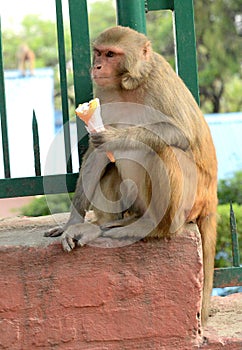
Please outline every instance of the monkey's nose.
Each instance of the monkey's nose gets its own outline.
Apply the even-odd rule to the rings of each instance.
[[[99,70],[103,67],[101,65],[97,65],[96,68],[97,69]]]

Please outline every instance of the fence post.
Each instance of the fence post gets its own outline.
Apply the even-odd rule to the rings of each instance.
[[[185,83],[190,90],[199,105],[199,94],[197,72],[196,44],[194,23],[194,19],[193,0],[174,0],[174,12],[173,12],[175,40],[175,49],[176,65],[178,73]]]
[[[87,4],[86,0],[69,0],[70,25],[72,45],[72,55],[74,78],[75,102],[76,106],[81,103],[88,101],[92,98],[92,84],[89,71],[90,70],[91,62],[88,19],[87,8]],[[78,140],[78,145],[79,161],[81,166],[82,158],[88,146],[88,134],[82,121],[76,117]]]
[[[4,166],[5,178],[10,178],[11,176],[10,168],[9,149],[8,139],[7,122],[6,104],[5,91],[4,77],[3,66],[2,45],[1,30],[1,17],[0,19],[0,114],[1,124],[2,138],[3,156]]]
[[[34,154],[35,172],[36,176],[41,176],[41,170],[40,155],[39,136],[37,119],[36,118],[35,111],[33,110],[32,128],[33,136],[33,146]]]
[[[233,210],[232,201],[230,204],[230,227],[231,231],[232,247],[233,262],[233,266],[238,267],[240,267],[240,255],[239,248],[238,235],[237,231],[236,220],[235,215]]]
[[[116,0],[117,6],[117,16],[118,24],[125,26],[127,26],[140,32],[146,34],[146,28],[145,7],[145,0]]]
[[[70,135],[69,114],[68,99],[68,89],[66,71],[66,65],[65,46],[64,29],[62,9],[62,0],[56,0],[56,21],[57,27],[58,47],[59,69],[61,88],[62,115],[65,147],[66,167],[68,173],[72,173],[73,170],[72,165],[71,144]]]

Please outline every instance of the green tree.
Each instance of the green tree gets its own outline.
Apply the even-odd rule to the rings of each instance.
[[[36,67],[51,66],[55,66],[58,62],[57,53],[56,32],[55,23],[49,20],[44,20],[40,19],[38,15],[27,15],[22,22],[22,31],[21,36],[23,41],[28,43],[31,48],[35,53],[36,57]]]
[[[172,11],[154,11],[152,12],[148,12],[147,17],[146,15],[147,21],[147,35],[151,40],[153,48],[155,51],[163,55],[170,63],[174,67],[175,62],[174,55],[174,39],[172,27]]]
[[[57,195],[39,196],[35,198],[27,205],[22,207],[21,210],[21,214],[27,216],[43,216],[52,214],[56,213],[69,212],[70,208],[71,199],[73,198],[73,194],[59,194]]]
[[[242,109],[242,82],[241,75],[239,74],[234,74],[228,81],[225,86],[225,90],[223,96],[222,94],[221,103],[221,110],[225,112],[234,112],[241,111]]]
[[[225,95],[229,100],[229,92],[226,90],[231,89],[231,83],[236,75],[241,77],[240,64],[241,66],[241,51],[242,39],[237,33],[235,25],[235,15],[241,12],[242,4],[242,0],[220,0],[222,1],[206,0],[204,1],[199,0],[194,1],[195,7],[195,17],[197,45],[199,73],[199,79],[201,99],[201,105],[206,112],[212,112],[216,113],[222,111],[229,111],[224,102],[222,110],[222,101]],[[238,96],[238,106],[233,101],[233,109],[238,108],[241,103],[241,97]]]
[[[95,2],[90,5],[89,18],[89,23],[90,37],[91,41],[97,37],[100,32],[108,28],[108,27],[115,26],[116,24],[116,11],[112,0],[102,0],[104,1],[99,1]]]
[[[240,110],[242,103],[241,90],[242,86],[241,73],[241,38],[236,30],[235,21],[235,15],[241,12],[242,4],[242,0],[223,0],[219,1],[209,0],[194,0],[195,12],[195,22],[196,28],[199,75],[199,80],[201,99],[201,105],[204,112],[223,112],[236,111]],[[147,33],[152,42],[154,49],[165,56],[174,67],[174,45],[172,25],[172,17],[170,11],[154,11],[147,14]],[[90,30],[92,39],[98,35],[102,30],[110,26],[115,25],[115,10],[112,0],[94,2],[91,6],[90,15]]]
[[[230,203],[231,202],[236,203],[241,205],[242,203],[242,171],[237,171],[239,172],[235,172],[234,176],[231,178],[225,179],[221,179],[218,184],[218,193],[219,203],[222,204]]]
[[[10,29],[6,29],[8,30],[3,31],[2,37],[3,45],[3,50],[4,68],[7,69],[16,69],[17,65],[17,60],[16,56],[18,47],[19,47],[22,42],[21,38],[12,30]]]
[[[27,43],[30,48],[34,51],[36,58],[36,68],[52,66],[50,67],[54,67],[58,64],[57,41],[56,24],[49,20],[43,20],[37,15],[26,15],[21,24],[21,29],[18,33],[10,29],[3,30],[3,43],[4,65],[4,69],[12,69],[17,68],[16,54],[19,46],[24,43]],[[71,59],[71,43],[69,29],[67,25],[65,27],[65,41],[67,60]]]

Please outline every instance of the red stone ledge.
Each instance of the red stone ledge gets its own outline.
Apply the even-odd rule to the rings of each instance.
[[[38,219],[20,218],[0,221],[0,349],[23,350],[41,349],[96,350],[168,350],[215,349],[242,350],[238,347],[226,347],[238,343],[238,338],[227,337],[226,344],[218,347],[217,335],[204,333],[208,338],[208,344],[201,345],[203,340],[198,315],[201,307],[202,273],[201,245],[199,233],[195,225],[187,225],[183,233],[170,240],[157,240],[146,242],[140,242],[121,248],[105,249],[86,246],[75,250],[69,254],[63,252],[59,240],[43,237],[43,232],[57,222],[60,223],[66,220],[66,216],[60,215]]]

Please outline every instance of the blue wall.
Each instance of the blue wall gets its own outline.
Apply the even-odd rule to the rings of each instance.
[[[217,154],[218,162],[218,179],[223,179],[232,176],[235,171],[242,170],[242,111],[237,113],[215,114],[209,114],[205,116],[210,128],[214,142]]]
[[[21,77],[18,70],[5,71],[5,86],[7,114],[9,142],[10,154],[11,176],[15,177],[30,176],[34,175],[33,141],[32,140],[32,124],[33,108],[35,111],[38,123],[41,154],[41,163],[43,168],[47,152],[54,135],[54,84],[53,71],[50,67],[43,69],[35,69],[35,75],[31,76]],[[0,160],[0,177],[3,177],[3,168],[1,159]],[[0,153],[2,158],[2,151],[0,148]]]

